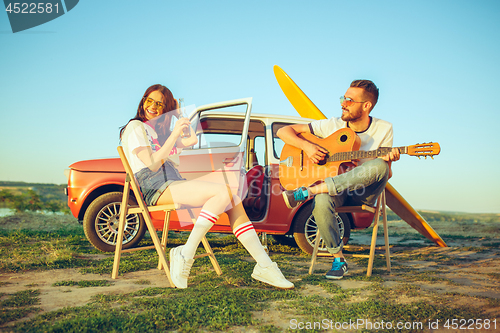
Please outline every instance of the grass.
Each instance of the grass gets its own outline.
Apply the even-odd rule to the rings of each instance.
[[[40,304],[39,297],[40,293],[39,290],[23,290],[15,293],[11,295],[2,294],[0,304],[0,325],[13,321],[20,319],[32,313],[40,312],[40,308],[32,306]]]
[[[111,281],[105,280],[88,280],[74,281],[71,280],[67,281],[61,281],[53,283],[52,286],[56,287],[57,286],[75,286],[83,288],[86,287],[94,287],[109,286],[113,284]]]
[[[185,291],[167,288],[147,288],[140,292],[111,296],[101,295],[96,297],[88,304],[82,307],[68,308],[42,315],[30,321],[17,326],[16,331],[28,332],[41,331],[73,331],[80,326],[89,331],[119,331],[127,329],[133,332],[148,332],[170,330],[191,331],[203,328],[214,330],[226,330],[233,326],[246,326],[254,323],[251,317],[251,311],[263,310],[266,301],[275,300],[293,299],[297,293],[293,291],[279,291],[263,288],[215,288],[214,284],[208,281],[200,286]]]
[[[90,249],[88,244],[83,236],[70,233],[45,232],[41,231],[21,230],[10,231],[0,230],[0,271],[9,272],[17,272],[36,269],[43,269],[47,270],[51,269],[80,267],[88,265],[89,260],[82,259],[82,254],[95,252]]]
[[[118,332],[122,331],[141,332],[173,331],[180,332],[255,330],[261,332],[297,331],[293,323],[301,323],[313,331],[324,331],[324,326],[363,320],[353,332],[369,331],[369,323],[420,323],[422,328],[377,330],[383,332],[418,332],[428,327],[430,321],[452,319],[489,318],[500,313],[500,301],[493,295],[476,295],[449,278],[447,274],[466,267],[483,267],[475,261],[478,255],[490,261],[484,264],[487,268],[497,259],[500,251],[493,247],[475,246],[439,249],[427,246],[399,247],[392,255],[392,274],[387,274],[384,257],[376,257],[372,277],[366,277],[367,258],[348,257],[350,274],[339,282],[324,279],[322,270],[317,268],[317,274],[307,275],[309,257],[298,249],[270,241],[269,247],[272,258],[295,285],[295,289],[286,291],[273,288],[250,278],[255,263],[234,236],[212,234],[208,236],[223,272],[221,276],[215,275],[208,258],[196,259],[189,281],[189,288],[184,290],[159,287],[151,280],[143,276],[132,281],[129,288],[116,289],[119,283],[126,283],[132,272],[152,270],[158,263],[154,250],[141,251],[124,254],[120,266],[120,280],[108,280],[113,264],[113,255],[100,253],[89,246],[78,223],[70,226],[60,217],[54,217],[57,228],[50,226],[50,218],[42,216],[38,225],[36,213],[0,221],[0,274],[23,274],[71,268],[83,274],[96,274],[92,278],[64,279],[47,284],[42,281],[19,286],[20,291],[10,292],[19,284],[14,280],[0,280],[0,331],[4,328],[13,332]],[[58,291],[58,287],[74,287],[68,297],[75,297],[78,288],[99,287],[94,290],[91,299],[79,305],[45,312],[41,310],[41,293],[49,290]],[[484,273],[469,273],[469,278],[487,279],[491,283],[483,289],[494,292],[492,285],[500,281],[500,274],[487,269]],[[169,238],[169,246],[184,244],[187,233],[173,233]],[[21,220],[32,219],[32,228],[12,228],[12,222]],[[497,245],[499,237],[491,233],[484,243]],[[450,290],[441,292],[433,285],[449,286]],[[476,240],[478,236],[470,235],[460,240]],[[396,231],[404,236],[403,226],[399,226]],[[141,245],[149,244],[151,240],[145,239]],[[418,266],[421,262],[429,265]]]

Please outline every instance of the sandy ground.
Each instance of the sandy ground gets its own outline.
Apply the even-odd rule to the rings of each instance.
[[[401,236],[390,237],[391,245],[391,261],[394,266],[407,266],[419,273],[432,272],[435,279],[428,281],[416,279],[413,284],[420,287],[422,292],[410,297],[405,295],[397,301],[407,303],[426,299],[430,293],[453,299],[454,304],[470,304],[472,297],[476,306],[483,307],[490,318],[498,318],[500,324],[500,249],[489,246],[486,251],[480,249],[484,242],[480,237],[469,239],[465,242],[459,238],[446,241],[450,247],[440,248],[428,243],[422,247],[414,247],[416,243],[426,243],[424,238],[409,239]],[[111,280],[111,275],[83,274],[77,269],[62,269],[36,272],[16,273],[0,273],[1,292],[8,294],[27,289],[40,289],[40,302],[37,306],[41,308],[41,312],[29,316],[21,320],[47,312],[67,307],[81,306],[90,302],[92,296],[99,294],[127,293],[151,287],[168,287],[169,284],[163,271],[154,268],[150,270],[127,273],[115,280]],[[348,258],[350,272],[342,280],[330,281],[345,289],[356,289],[360,291],[351,302],[366,299],[374,292],[368,288],[373,282],[349,279],[349,274],[366,273],[366,267],[358,265]],[[289,328],[291,315],[277,309],[279,302],[275,302],[264,311],[253,313],[254,318],[260,320],[265,324],[271,324],[285,330]],[[386,288],[397,288],[397,286],[408,282],[407,278],[393,270],[393,274],[379,269],[376,274],[383,278],[382,286]],[[104,280],[112,282],[110,286],[81,288],[74,286],[52,286],[57,281]],[[307,285],[300,291],[306,295],[316,295],[324,297],[332,297],[321,286]],[[370,235],[366,233],[354,233],[351,240],[355,244],[369,244]],[[315,272],[324,272],[328,270],[332,259],[319,257]],[[297,265],[307,267],[309,263],[303,260],[295,262]],[[419,260],[408,260],[409,253],[415,256]],[[383,239],[379,233],[379,243],[382,244]],[[243,329],[243,331],[258,331],[253,329]],[[292,282],[299,277],[291,277]],[[443,332],[454,332],[451,330],[443,330]],[[394,223],[393,228],[399,227]]]
[[[430,294],[436,294],[451,298],[456,305],[468,305],[474,297],[475,306],[488,308],[486,312],[491,318],[500,318],[500,306],[490,306],[485,297],[500,300],[500,279],[490,278],[490,274],[500,275],[500,250],[495,250],[485,253],[477,253],[473,251],[464,251],[458,247],[439,248],[435,247],[427,247],[411,250],[413,254],[429,255],[429,260],[408,261],[399,259],[404,257],[407,248],[397,247],[392,248],[392,264],[407,265],[418,270],[419,273],[440,271],[434,277],[443,278],[443,281],[415,281],[413,285],[421,287],[420,295],[400,297],[399,302],[408,303],[423,300]],[[127,293],[150,287],[170,287],[163,272],[156,269],[127,273],[113,281],[110,275],[82,274],[76,269],[61,269],[41,272],[29,272],[21,274],[5,273],[0,275],[0,282],[8,282],[1,287],[3,293],[13,293],[21,290],[40,289],[40,306],[43,313],[67,307],[81,306],[89,302],[92,296],[99,294],[114,294]],[[344,279],[331,282],[345,289],[355,289],[359,291],[351,302],[367,300],[373,293],[368,287],[374,282],[349,280],[349,274],[366,273],[366,267],[357,265],[348,259],[350,264],[349,273]],[[253,313],[254,318],[260,320],[265,324],[273,325],[285,330],[290,327],[291,313],[287,314],[278,308],[280,302],[274,302],[264,311]],[[104,280],[112,281],[110,286],[98,287],[52,286],[58,281]],[[386,273],[379,273],[385,281],[381,285],[386,288],[396,288],[407,281],[397,275]],[[314,285],[306,285],[301,291],[304,295],[311,296],[315,295],[328,298],[333,297],[321,287]],[[329,258],[319,258],[315,272],[322,272],[328,270],[331,264]],[[461,259],[455,265],[444,264],[432,258],[437,257]],[[298,261],[296,265],[307,266],[308,262]],[[25,320],[42,312],[21,319]],[[242,329],[242,331],[253,331],[253,329]],[[444,329],[443,332],[453,332]],[[292,282],[298,278],[291,278]],[[143,283],[149,281],[148,285]]]
[[[5,273],[0,275],[0,282],[9,282],[2,286],[2,292],[10,294],[21,290],[32,289],[39,289],[41,293],[40,298],[41,304],[38,306],[45,312],[51,311],[66,307],[80,306],[89,302],[92,296],[104,293],[112,294],[127,293],[143,289],[147,287],[170,287],[164,272],[157,269],[152,269],[148,271],[131,272],[124,275],[115,280],[111,280],[111,274],[107,275],[91,274],[82,274],[76,269],[60,269],[40,272],[29,272],[20,274],[12,273]],[[106,280],[111,281],[111,286],[78,288],[77,286],[53,286],[54,283],[60,281],[82,281],[84,280]],[[150,284],[144,285],[142,281],[149,281]]]

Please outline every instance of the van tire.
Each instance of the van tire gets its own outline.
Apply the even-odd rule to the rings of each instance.
[[[317,226],[312,213],[313,205],[311,200],[300,208],[302,209],[295,215],[293,222],[294,238],[297,244],[302,250],[308,254],[312,254],[314,247],[314,242],[316,238]],[[340,213],[337,218],[341,235],[344,245],[348,242],[350,236],[351,226],[351,222],[348,214]],[[318,253],[327,253],[326,247],[322,243],[322,239],[320,238],[321,243],[319,248]]]
[[[90,204],[85,213],[83,221],[83,226],[86,237],[93,246],[97,249],[104,252],[111,252],[115,251],[116,241],[118,230],[119,215],[123,192],[109,192],[98,197]],[[130,214],[127,218],[124,230],[129,231],[124,235],[123,242],[123,249],[134,247],[141,241],[144,236],[146,229],[145,223],[141,214]],[[129,205],[137,205],[135,198],[129,197]]]

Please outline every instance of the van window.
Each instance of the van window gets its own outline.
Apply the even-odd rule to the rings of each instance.
[[[274,157],[278,159],[280,158],[280,155],[285,143],[276,135],[276,132],[281,128],[292,124],[290,123],[273,123],[272,127],[273,139],[273,145]]]

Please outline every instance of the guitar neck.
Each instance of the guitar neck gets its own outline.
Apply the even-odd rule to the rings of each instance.
[[[357,151],[339,152],[328,158],[328,162],[343,161],[360,159],[381,157],[386,155],[392,151],[393,147],[386,147],[382,147],[375,150],[369,151]],[[407,146],[400,147],[394,147],[398,149],[401,154],[407,154]]]

